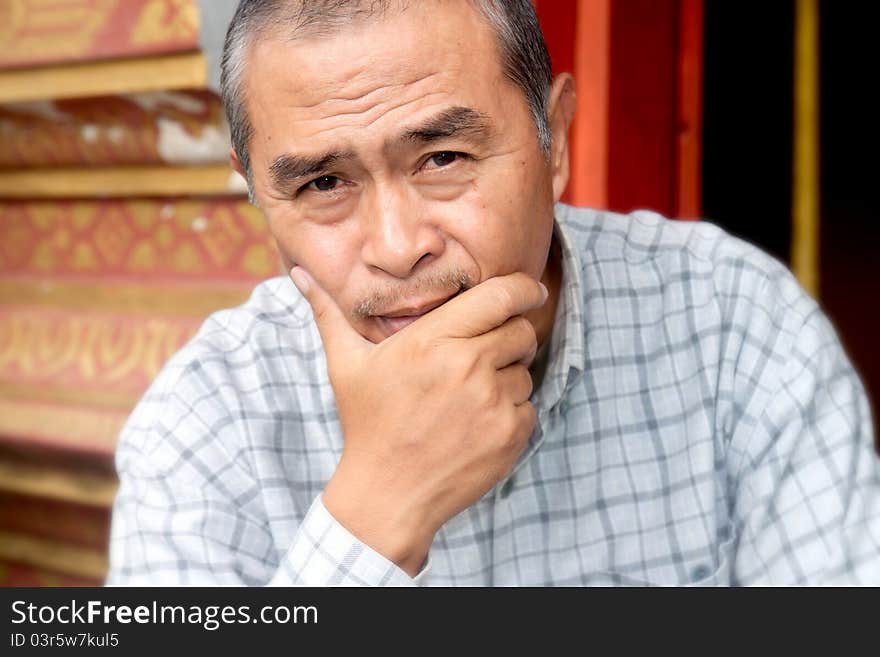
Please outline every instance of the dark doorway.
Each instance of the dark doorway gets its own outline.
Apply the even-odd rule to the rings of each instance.
[[[703,168],[703,216],[788,262],[791,233],[792,128],[793,2],[737,3],[707,0],[705,7],[705,32]]]
[[[791,228],[794,33],[794,1],[744,4],[707,0],[705,7],[705,38],[703,216],[789,263]],[[824,1],[820,5],[820,134],[821,168],[820,303],[836,326],[846,349],[868,389],[876,419],[880,403],[880,294],[880,221],[877,154],[880,150],[880,121],[873,91],[880,57],[876,53],[872,5]]]
[[[878,153],[880,149],[880,114],[876,100],[876,72],[880,59],[877,53],[875,11],[870,3],[836,3],[827,1],[820,4],[821,64],[821,203],[820,280],[822,304],[839,330],[846,348],[872,395],[875,419],[880,409],[880,233],[880,197]]]

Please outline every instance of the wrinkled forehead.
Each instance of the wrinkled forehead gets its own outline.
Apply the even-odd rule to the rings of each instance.
[[[468,0],[420,0],[420,3],[392,3],[382,11],[372,11],[345,25],[335,25],[332,30],[320,28],[317,23],[310,24],[310,37],[303,33],[292,39],[284,25],[277,25],[253,43],[248,58],[246,83],[249,105],[260,103],[283,92],[303,107],[331,100],[345,100],[368,90],[379,82],[402,85],[430,76],[443,86],[459,84],[464,87],[491,83],[504,75],[493,29]],[[430,82],[424,90],[430,93]]]
[[[429,56],[441,49],[455,49],[485,58],[491,57],[500,63],[502,50],[492,23],[479,8],[480,3],[473,0],[376,0],[345,1],[341,0],[298,0],[290,3],[280,3],[274,16],[264,16],[252,30],[246,45],[246,61],[258,55],[261,45],[270,42],[300,45],[308,58],[325,56],[327,60],[331,59],[340,42],[355,40],[361,35],[372,33],[376,35],[378,50],[367,64],[381,65],[383,50],[392,58],[397,46],[413,37],[425,43],[425,55]],[[394,27],[384,31],[380,30],[383,24]],[[443,30],[443,26],[455,26],[454,30]],[[484,51],[487,45],[492,52]],[[441,35],[441,40],[431,38]]]

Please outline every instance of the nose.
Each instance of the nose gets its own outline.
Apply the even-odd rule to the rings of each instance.
[[[410,276],[418,269],[441,255],[445,244],[443,237],[437,226],[427,218],[426,209],[417,197],[409,195],[405,187],[387,184],[375,186],[364,210],[363,228],[364,232],[362,255],[363,261],[369,268],[382,271],[396,278],[404,279]]]

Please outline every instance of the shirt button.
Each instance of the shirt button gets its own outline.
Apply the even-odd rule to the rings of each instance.
[[[511,478],[505,482],[500,490],[500,497],[503,499],[507,499],[509,496],[513,488],[513,479]]]
[[[693,569],[691,576],[692,582],[697,582],[704,579],[708,577],[711,573],[710,569],[705,565],[699,565]]]

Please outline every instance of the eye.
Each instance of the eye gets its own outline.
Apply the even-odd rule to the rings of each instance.
[[[436,153],[429,157],[428,162],[438,168],[450,165],[462,156],[462,154],[455,152],[445,151],[443,152]]]
[[[305,185],[301,188],[303,191],[311,189],[322,192],[330,191],[336,188],[341,179],[335,176],[326,175],[315,179]]]

